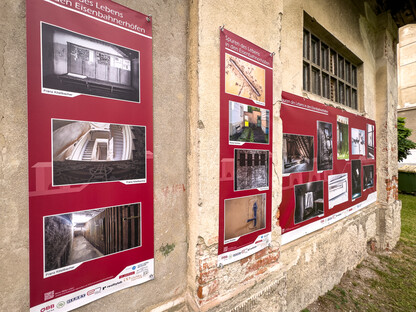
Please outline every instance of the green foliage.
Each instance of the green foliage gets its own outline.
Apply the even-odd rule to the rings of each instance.
[[[398,148],[398,160],[399,162],[403,160],[410,154],[409,150],[412,149],[416,148],[416,143],[408,139],[412,132],[413,131],[405,127],[405,117],[398,117],[397,122],[397,126]]]

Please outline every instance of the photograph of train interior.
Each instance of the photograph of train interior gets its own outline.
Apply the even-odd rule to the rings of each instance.
[[[45,272],[57,269],[137,247],[141,245],[141,208],[139,203],[127,205],[89,210],[58,215],[44,217],[44,256]]]
[[[146,152],[145,127],[141,126],[136,126],[94,122],[53,119],[52,124],[53,158],[53,181],[55,186],[86,183],[129,180],[145,179]]]
[[[43,87],[51,89],[118,99],[140,102],[139,85],[139,52],[100,40],[63,29],[46,23],[42,23],[42,57]]]

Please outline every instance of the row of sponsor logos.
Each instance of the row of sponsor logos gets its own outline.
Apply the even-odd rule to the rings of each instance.
[[[87,297],[88,296],[100,294],[108,289],[121,284],[124,282],[130,282],[144,277],[150,273],[147,267],[147,262],[130,267],[132,271],[125,274],[123,274],[118,277],[121,280],[115,281],[107,285],[101,287],[97,287],[89,290],[85,293],[75,296],[66,300],[62,300],[55,304],[50,304],[40,309],[40,312],[51,312],[55,311],[55,308],[60,309],[67,305],[71,304],[76,301]],[[54,291],[50,291],[44,295],[45,300],[53,299],[54,295]],[[150,278],[153,279],[153,275],[150,275]]]

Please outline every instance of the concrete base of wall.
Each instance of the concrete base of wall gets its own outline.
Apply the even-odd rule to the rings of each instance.
[[[382,238],[377,234],[382,232],[383,225],[378,222],[381,214],[385,214],[387,222],[398,223],[400,219],[401,201],[396,201],[386,207],[377,203],[370,205],[345,219],[281,247],[281,254],[280,259],[271,272],[266,278],[256,281],[247,287],[241,286],[241,292],[222,302],[218,302],[214,308],[210,305],[197,307],[190,304],[184,305],[182,301],[175,307],[171,305],[165,310],[158,309],[157,311],[202,311],[221,312],[230,311],[234,312],[287,311],[299,311],[304,308],[338,284],[345,273],[355,268],[362,260],[368,256],[368,251],[386,250],[387,244],[391,250],[396,244],[400,235],[400,231],[385,234]],[[400,229],[396,224],[385,228]]]

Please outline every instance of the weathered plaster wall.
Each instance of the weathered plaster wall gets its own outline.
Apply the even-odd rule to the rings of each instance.
[[[189,105],[190,109],[189,124],[191,153],[189,167],[191,195],[189,199],[190,230],[189,245],[189,279],[190,296],[195,308],[208,309],[240,292],[254,283],[260,275],[265,275],[273,266],[279,257],[277,239],[271,249],[220,269],[216,268],[218,235],[218,221],[219,211],[218,207],[219,189],[219,152],[220,58],[219,54],[220,32],[219,27],[223,25],[229,30],[271,52],[277,53],[274,59],[274,76],[273,91],[275,104],[281,92],[281,71],[278,53],[280,49],[280,36],[282,9],[282,2],[266,0],[256,1],[211,1],[191,1],[191,25],[198,28],[191,31],[190,49],[193,51],[190,56],[190,61],[196,73],[191,83],[192,96]],[[279,122],[278,124],[279,107],[276,103],[274,110],[274,135],[278,137]],[[276,152],[274,160],[278,162],[281,146],[277,138],[273,147]],[[277,196],[273,196],[273,212],[277,213]],[[273,182],[277,189],[279,184],[275,176]],[[199,19],[192,23],[194,17]]]
[[[187,148],[186,135],[186,96],[187,91],[186,70],[186,39],[188,12],[188,1],[182,0],[165,1],[157,0],[132,1],[127,0],[116,1],[133,9],[153,16],[153,39],[154,149],[154,158],[155,280],[114,294],[79,309],[79,311],[145,311],[156,305],[183,295],[186,288],[187,252],[186,201],[186,152]],[[1,191],[0,246],[0,273],[2,277],[0,297],[0,310],[29,311],[28,238],[28,192],[26,86],[26,43],[25,0],[3,0],[0,5],[0,184]],[[167,244],[174,244],[174,249],[165,257],[159,249]]]
[[[407,104],[416,104],[416,24],[410,24],[400,28],[399,31],[398,58],[398,77],[399,99],[398,107],[403,108]]]
[[[405,121],[405,126],[413,131],[411,136],[408,138],[415,142],[416,142],[416,107],[410,107],[406,108],[400,108],[397,113],[398,117],[402,117],[406,118]]]

